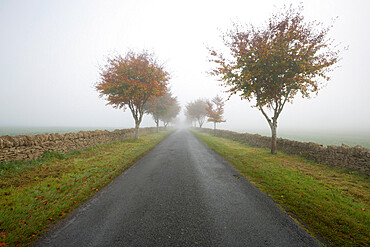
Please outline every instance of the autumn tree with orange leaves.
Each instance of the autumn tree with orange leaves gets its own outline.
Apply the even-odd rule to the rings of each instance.
[[[188,103],[186,106],[185,114],[189,121],[190,120],[192,123],[193,121],[198,122],[200,128],[202,128],[202,126],[205,120],[206,120],[207,112],[207,100],[202,99],[198,99],[193,102]]]
[[[225,102],[224,101],[221,97],[217,95],[217,96],[212,99],[212,101],[207,101],[207,106],[208,104],[207,111],[208,122],[213,122],[214,124],[214,136],[216,133],[216,124],[218,123],[225,122],[225,120],[223,118],[224,110],[224,106]]]
[[[180,112],[181,108],[179,103],[177,99],[177,97],[171,97],[171,102],[166,112],[160,118],[160,119],[163,123],[165,128],[170,124],[168,123],[174,122],[177,116]]]
[[[166,92],[163,96],[159,97],[155,97],[149,100],[145,105],[145,112],[151,115],[152,115],[154,121],[155,121],[157,128],[157,133],[159,130],[159,124],[160,120],[163,121],[165,127],[172,121],[174,120],[180,111],[180,106],[178,102],[177,97],[174,97],[169,89],[168,88]]]
[[[157,132],[159,132],[159,123],[161,118],[168,110],[170,103],[170,98],[168,93],[166,92],[163,96],[159,97],[155,97],[151,99],[146,103],[144,107],[146,113],[152,115],[152,117],[155,123],[157,128]]]
[[[285,7],[270,18],[266,26],[258,28],[251,25],[234,24],[233,28],[223,35],[224,44],[228,47],[231,55],[229,60],[222,54],[213,49],[209,49],[211,57],[210,61],[215,63],[215,67],[211,73],[219,78],[228,89],[229,95],[240,93],[241,98],[256,102],[254,106],[260,110],[270,126],[272,134],[271,153],[276,155],[277,120],[287,102],[292,102],[294,97],[299,93],[305,98],[309,98],[311,93],[317,93],[323,82],[330,79],[327,74],[339,60],[339,49],[333,45],[333,41],[327,37],[330,27],[325,27],[321,24],[316,22],[305,22],[302,14],[303,6],[295,7]]]
[[[108,59],[107,64],[101,69],[100,80],[95,86],[101,97],[106,97],[108,104],[113,106],[115,108],[124,109],[129,108],[135,121],[135,138],[139,139],[139,128],[144,112],[144,106],[147,101],[154,97],[162,96],[166,91],[169,74],[158,62],[154,55],[144,51],[140,53],[136,53],[131,51],[124,56],[118,55]]]

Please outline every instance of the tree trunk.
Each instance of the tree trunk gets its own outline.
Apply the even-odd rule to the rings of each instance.
[[[275,109],[274,114],[274,116],[270,119],[267,115],[263,109],[261,105],[259,105],[259,108],[266,119],[270,127],[272,135],[271,142],[271,154],[277,154],[277,145],[276,140],[277,136],[276,131],[277,133],[277,120],[282,108],[279,111]]]
[[[272,136],[271,143],[271,154],[277,154],[277,133],[276,135],[277,129],[277,122],[275,121],[274,120],[271,126],[270,125],[271,129]]]
[[[157,132],[158,134],[159,130],[159,120],[156,120]]]
[[[139,127],[142,120],[143,114],[143,110],[138,108],[136,108],[131,104],[130,103],[129,107],[131,111],[133,117],[135,121],[135,139],[139,139]]]
[[[139,139],[139,127],[140,123],[135,123],[135,139]]]
[[[214,136],[216,136],[216,122],[214,122]]]

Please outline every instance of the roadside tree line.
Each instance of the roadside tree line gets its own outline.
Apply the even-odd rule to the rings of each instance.
[[[124,56],[118,55],[108,58],[107,64],[101,68],[100,75],[100,80],[96,83],[95,88],[99,92],[101,97],[105,97],[108,102],[107,104],[119,109],[130,109],[135,122],[135,138],[139,139],[139,128],[144,114],[148,114],[152,115],[158,130],[159,126],[159,121],[163,121],[165,126],[170,122],[174,120],[180,111],[180,107],[177,98],[173,97],[168,86],[170,75],[158,61],[154,54],[144,51],[137,53],[130,51]]]
[[[266,24],[260,27],[235,23],[232,28],[222,35],[224,43],[229,52],[225,54],[213,48],[208,48],[213,68],[210,73],[218,79],[231,95],[236,94],[250,102],[259,110],[266,119],[271,130],[272,139],[271,144],[271,153],[276,154],[277,125],[279,117],[286,103],[292,103],[295,96],[299,95],[304,98],[308,98],[313,94],[317,94],[324,84],[322,81],[329,81],[328,72],[332,71],[334,66],[340,59],[338,46],[333,44],[333,40],[327,36],[332,26],[326,27],[317,22],[306,22],[302,14],[303,6],[295,8],[291,6],[282,9],[270,17]],[[107,65],[101,69],[101,79],[96,85],[97,91],[109,101],[107,102],[117,108],[130,108],[135,122],[136,138],[138,138],[139,127],[144,113],[151,114],[158,128],[160,120],[167,124],[174,119],[180,110],[177,99],[173,97],[168,89],[169,74],[151,53],[145,52],[140,53],[128,52],[125,57],[118,56],[108,59]],[[185,115],[190,122],[197,122],[201,128],[207,117],[209,121],[214,123],[214,130],[217,124],[224,121],[222,116],[223,112],[224,101],[217,96],[210,101],[199,99],[186,104]]]
[[[224,114],[224,107],[225,101],[221,97],[217,95],[211,101],[206,99],[198,99],[187,104],[185,108],[185,115],[188,122],[195,126],[197,122],[201,129],[207,117],[207,122],[213,122],[215,131],[217,123],[225,122],[223,114]]]

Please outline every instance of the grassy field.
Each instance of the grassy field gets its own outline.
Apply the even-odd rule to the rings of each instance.
[[[369,246],[370,242],[369,236],[370,216],[369,210],[370,190],[369,178],[367,176],[325,166],[304,159],[298,156],[292,156],[281,153],[271,155],[268,149],[254,148],[242,143],[228,139],[216,137],[203,133],[195,132],[196,136],[212,149],[221,155],[243,175],[280,205],[284,210],[309,231],[322,237],[334,246]]]
[[[0,246],[27,246],[40,236],[50,225],[63,218],[70,212],[104,187],[167,136],[170,132],[161,132],[143,136],[138,140],[129,139],[123,142],[118,142],[94,147],[84,151],[79,151],[66,155],[58,153],[46,153],[43,158],[34,161],[26,162],[20,161],[0,164]]]

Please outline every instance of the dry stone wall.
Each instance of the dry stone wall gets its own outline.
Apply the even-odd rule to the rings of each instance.
[[[277,149],[288,154],[300,155],[308,159],[313,160],[319,163],[337,167],[345,168],[354,171],[360,171],[370,175],[370,150],[362,146],[350,147],[345,145],[339,146],[329,146],[325,147],[319,144],[310,142],[301,142],[279,138],[277,140]],[[240,133],[224,130],[216,130],[216,135],[223,137],[232,138],[239,141],[245,142],[255,147],[270,148],[271,144],[271,137],[262,136],[257,134]],[[213,129],[197,128],[197,130],[213,134]]]
[[[63,153],[68,153],[77,150],[82,150],[92,146],[105,144],[116,141],[122,141],[129,138],[133,138],[135,133],[135,129],[124,129],[120,130],[115,130],[111,132],[106,130],[86,131],[81,131],[77,133],[55,134],[24,135],[12,136],[0,136],[0,161],[23,160],[32,160],[41,157],[45,151],[57,151]],[[156,131],[156,128],[141,128],[139,134],[144,135]]]

